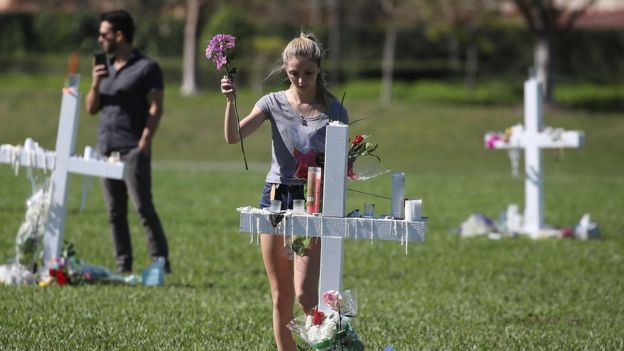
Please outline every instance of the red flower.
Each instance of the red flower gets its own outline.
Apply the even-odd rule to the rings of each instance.
[[[49,275],[54,278],[59,286],[66,285],[69,281],[69,279],[63,270],[58,269],[50,269],[49,271]]]
[[[364,137],[363,136],[358,134],[358,135],[355,136],[353,142],[352,140],[352,145],[359,145],[364,139]]]
[[[57,279],[57,283],[60,285],[64,285],[68,283],[69,281],[69,279],[65,273],[61,270],[62,271],[58,271]]]
[[[313,325],[321,325],[323,322],[325,318],[325,314],[317,309],[314,309],[313,312],[312,316],[313,318]]]

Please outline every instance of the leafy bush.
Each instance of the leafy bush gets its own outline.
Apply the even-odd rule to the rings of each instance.
[[[251,47],[252,43],[250,39],[254,36],[254,28],[252,23],[246,13],[228,6],[222,6],[214,14],[206,25],[200,37],[201,46],[205,47],[209,40],[216,34],[230,34],[236,37],[236,42],[237,48],[245,48],[237,51],[246,52],[245,49]]]
[[[580,108],[590,110],[615,111],[622,111],[624,108],[624,88],[619,85],[576,84],[572,85],[561,85],[555,92],[555,101],[564,106],[575,108]]]
[[[72,13],[43,11],[31,14],[0,14],[0,57],[12,58],[8,65],[0,66],[1,71],[14,70],[17,64],[21,70],[42,69],[46,67],[26,67],[25,57],[30,54],[79,52],[87,55],[99,47],[96,40],[99,24],[99,14],[85,11]],[[575,30],[557,38],[553,45],[556,50],[554,60],[557,79],[622,84],[624,66],[624,31],[608,30]],[[236,36],[239,55],[236,62],[251,62],[246,67],[254,70],[254,78],[246,78],[242,73],[239,81],[257,82],[268,63],[277,59],[271,49],[258,56],[258,43],[267,38],[288,40],[300,30],[306,31],[311,28],[300,28],[283,19],[267,18],[250,18],[251,11],[240,11],[229,5],[221,5],[207,14],[206,23],[199,37],[200,50],[215,33],[229,33]],[[414,81],[420,79],[461,79],[466,54],[465,45],[460,43],[456,58],[460,63],[459,69],[449,67],[451,52],[448,44],[450,38],[442,36],[428,36],[426,24],[421,23],[399,30],[396,47],[395,79],[406,81]],[[476,39],[479,43],[478,77],[524,77],[528,68],[533,65],[533,38],[524,26],[498,23],[482,27]],[[330,77],[336,79],[377,79],[381,77],[381,61],[384,38],[383,28],[377,23],[360,19],[351,23],[341,30],[341,60],[340,71]],[[137,26],[135,45],[151,56],[178,58],[182,55],[185,19],[161,15],[156,5],[147,12],[134,11]],[[328,45],[327,28],[317,28],[316,33],[323,44]],[[614,105],[611,101],[600,105]]]
[[[69,51],[92,50],[97,43],[95,39],[98,28],[99,19],[95,14],[81,13],[42,12],[33,17],[33,30],[35,34],[34,38],[38,49],[45,52],[56,52],[64,50]]]

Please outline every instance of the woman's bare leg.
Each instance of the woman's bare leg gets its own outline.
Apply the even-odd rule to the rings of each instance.
[[[313,238],[304,256],[299,256],[295,255],[294,284],[296,299],[303,310],[305,314],[310,314],[313,308],[316,307],[318,300],[318,292],[320,265],[321,239]]]
[[[277,235],[261,234],[261,248],[264,265],[269,281],[272,299],[273,317],[273,330],[278,351],[287,351],[296,350],[296,345],[290,331],[286,326],[294,317],[293,312],[294,291],[293,286],[293,262],[288,259],[287,249],[284,246],[282,237]]]

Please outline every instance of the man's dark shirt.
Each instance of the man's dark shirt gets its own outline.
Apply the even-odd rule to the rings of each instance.
[[[113,64],[114,58],[110,60],[108,65],[109,75],[103,79],[99,87],[101,108],[97,134],[97,149],[103,154],[108,155],[113,151],[118,151],[123,154],[137,147],[147,121],[149,109],[147,98],[148,93],[157,90],[163,90],[164,86],[162,72],[158,64],[150,59],[142,55],[138,50],[134,50],[126,64],[120,71],[116,71]]]

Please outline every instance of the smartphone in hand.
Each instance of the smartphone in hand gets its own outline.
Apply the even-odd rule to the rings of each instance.
[[[106,61],[106,56],[104,53],[100,52],[94,54],[95,65],[105,65],[107,70],[108,70],[108,66]],[[107,74],[104,76],[108,76],[108,71]]]

